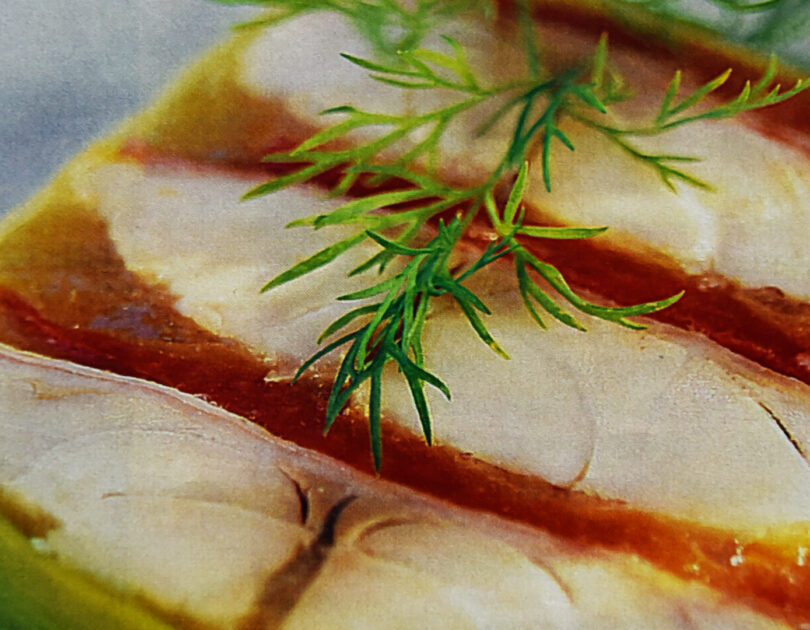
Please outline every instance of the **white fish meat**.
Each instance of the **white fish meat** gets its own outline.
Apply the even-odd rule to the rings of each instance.
[[[238,417],[167,388],[2,348],[0,352],[0,454],[0,485],[51,515],[55,523],[40,539],[37,547],[161,608],[216,627],[316,628],[584,628],[646,627],[667,628],[778,628],[782,625],[725,600],[709,588],[676,579],[636,558],[579,548],[493,517],[484,517],[353,472],[331,460],[274,438]]]

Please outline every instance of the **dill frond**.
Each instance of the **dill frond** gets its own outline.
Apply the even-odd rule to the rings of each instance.
[[[783,101],[810,87],[808,78],[785,90],[773,83],[778,68],[774,57],[759,82],[748,84],[732,99],[717,103],[713,96],[729,77],[730,70],[682,96],[680,72],[675,74],[652,121],[644,126],[622,128],[606,123],[608,107],[634,96],[609,59],[606,36],[600,39],[591,58],[554,74],[544,71],[527,0],[517,1],[518,25],[525,52],[526,76],[509,82],[492,83],[471,65],[465,46],[449,36],[441,36],[441,48],[423,47],[422,42],[452,16],[472,11],[490,17],[495,11],[495,3],[430,0],[218,0],[276,8],[268,23],[306,11],[336,11],[346,16],[373,45],[375,59],[343,54],[344,59],[368,72],[374,80],[398,90],[418,91],[441,90],[454,96],[451,102],[421,113],[388,114],[361,110],[348,104],[331,107],[322,114],[342,119],[305,140],[292,151],[266,155],[264,161],[299,165],[298,169],[259,185],[243,195],[246,200],[266,195],[328,172],[338,172],[341,178],[329,194],[340,197],[362,180],[365,192],[326,213],[298,219],[288,227],[356,226],[356,233],[315,253],[269,281],[262,290],[269,291],[329,263],[362,242],[373,241],[381,250],[350,273],[357,274],[376,268],[381,274],[394,259],[398,270],[362,290],[336,299],[374,301],[349,311],[327,327],[318,340],[323,346],[300,367],[296,380],[319,359],[334,352],[344,352],[327,403],[325,431],[329,430],[358,387],[369,385],[368,415],[371,450],[376,470],[382,465],[381,409],[383,368],[393,362],[406,381],[427,443],[433,440],[432,419],[423,386],[430,385],[450,398],[448,387],[425,367],[422,338],[432,300],[445,295],[455,301],[477,337],[501,357],[509,358],[484,323],[490,309],[465,283],[478,272],[507,255],[513,260],[518,289],[529,315],[544,329],[546,315],[577,330],[586,330],[571,310],[632,328],[644,328],[630,318],[667,308],[683,295],[626,307],[607,307],[591,303],[574,292],[557,269],[534,256],[522,243],[526,239],[575,239],[596,237],[608,228],[524,226],[521,202],[528,180],[528,160],[538,154],[545,189],[552,191],[552,146],[575,147],[558,124],[564,116],[576,119],[654,169],[664,183],[675,192],[674,180],[705,189],[711,186],[680,168],[696,157],[649,154],[636,147],[631,138],[656,135],[699,121],[724,119]],[[476,133],[486,135],[498,122],[512,122],[509,145],[485,181],[465,188],[442,182],[435,169],[441,139],[450,125],[464,113],[486,105],[489,115]],[[475,217],[487,217],[497,237],[474,262],[459,270],[448,263]],[[512,177],[514,182],[505,205],[498,207],[496,189]],[[437,226],[435,235],[425,245],[415,245],[429,224]],[[745,10],[755,6],[739,0],[715,0]],[[385,189],[383,183],[397,180],[397,190]]]

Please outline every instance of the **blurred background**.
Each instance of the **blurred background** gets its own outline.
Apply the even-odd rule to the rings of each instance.
[[[769,52],[775,52],[782,60],[810,69],[810,0],[604,0],[609,5],[632,4],[669,17],[698,24],[720,32],[729,39]]]
[[[19,203],[45,182],[60,165],[89,142],[111,129],[122,117],[146,105],[186,62],[217,40],[227,36],[228,26],[250,16],[256,9],[243,6],[227,6],[203,0],[49,0],[37,3],[30,0],[4,0],[0,20],[0,142],[0,214]],[[810,0],[603,0],[618,10],[627,3],[676,19],[691,21],[724,32],[729,38],[779,53],[783,59],[810,68]]]
[[[48,180],[57,168],[89,142],[113,128],[122,117],[146,105],[184,64],[220,38],[227,36],[228,26],[256,12],[252,9],[224,6],[200,0],[4,0],[0,16],[0,118],[0,214],[19,203]]]

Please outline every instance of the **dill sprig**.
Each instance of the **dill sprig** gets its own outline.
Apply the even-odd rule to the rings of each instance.
[[[800,79],[789,89],[783,91],[780,84],[772,85],[778,71],[778,62],[775,55],[771,55],[763,76],[754,84],[747,80],[738,94],[727,101],[712,104],[700,110],[699,106],[711,95],[721,88],[733,73],[728,69],[678,100],[681,89],[682,74],[680,70],[676,71],[665,93],[655,118],[647,125],[622,128],[603,123],[579,112],[571,112],[572,117],[603,134],[629,154],[651,166],[670,189],[675,191],[673,180],[677,179],[693,186],[711,190],[711,185],[678,168],[674,164],[699,161],[695,156],[648,154],[629,141],[627,137],[660,135],[679,127],[700,121],[718,120],[732,118],[742,113],[778,104],[810,88],[810,78]]]
[[[343,170],[343,177],[333,191],[335,195],[346,193],[362,175],[376,174],[371,183],[384,182],[386,174],[408,179],[415,187],[393,202],[388,195],[379,197],[385,204],[358,203],[371,212],[394,203],[417,200],[422,192],[425,197],[446,197],[454,203],[459,201],[457,193],[424,173],[417,162],[426,155],[435,167],[441,138],[450,124],[465,112],[494,99],[509,96],[509,100],[479,127],[478,134],[483,135],[512,110],[519,111],[510,146],[483,187],[493,187],[506,172],[518,168],[538,138],[542,145],[542,164],[546,188],[551,190],[550,159],[552,144],[556,139],[572,150],[572,143],[557,124],[561,112],[570,108],[573,98],[602,113],[607,111],[588,84],[581,82],[583,71],[573,69],[547,79],[530,79],[484,87],[467,62],[464,48],[453,38],[444,35],[443,39],[452,49],[453,55],[427,48],[400,52],[401,67],[390,66],[346,54],[341,55],[348,61],[370,71],[373,79],[398,88],[418,90],[439,89],[455,91],[460,95],[459,101],[419,114],[408,113],[396,115],[368,112],[346,104],[325,110],[321,114],[340,114],[346,117],[344,121],[315,134],[290,152],[270,154],[264,157],[265,162],[308,163],[306,167],[263,184],[245,194],[246,199],[262,196],[304,181],[340,166]],[[358,130],[373,127],[390,129],[365,142],[353,142],[349,148],[327,149],[323,147]],[[385,151],[423,130],[428,130],[424,138],[383,169],[379,166]],[[345,210],[333,211],[333,222],[343,218]],[[319,228],[326,219],[321,218],[313,224]]]
[[[421,339],[432,299],[447,295],[454,300],[480,340],[504,358],[509,358],[486,327],[487,306],[465,283],[484,268],[509,254],[513,261],[518,289],[529,315],[545,329],[544,314],[581,331],[586,327],[566,308],[632,328],[644,327],[628,318],[665,309],[682,295],[626,307],[608,307],[592,303],[575,294],[556,267],[535,257],[524,244],[527,239],[574,239],[595,237],[607,228],[526,226],[521,201],[528,181],[528,162],[537,155],[546,191],[552,190],[551,156],[554,145],[575,148],[559,124],[565,116],[578,120],[656,170],[665,184],[675,191],[673,180],[704,188],[709,185],[680,169],[677,164],[696,160],[690,156],[648,154],[635,146],[629,138],[661,134],[696,121],[726,118],[783,101],[810,86],[810,80],[800,81],[790,91],[770,86],[777,70],[773,59],[762,79],[729,101],[700,106],[728,80],[729,71],[681,97],[681,73],[676,73],[651,124],[625,128],[611,124],[606,116],[609,107],[633,96],[608,59],[606,36],[601,38],[591,59],[551,75],[543,70],[528,0],[518,1],[518,21],[526,58],[526,77],[494,84],[475,70],[462,43],[443,34],[441,48],[422,47],[421,42],[449,16],[473,8],[486,13],[493,4],[425,0],[403,3],[393,0],[253,0],[248,3],[275,7],[285,16],[313,10],[333,10],[347,16],[372,43],[378,57],[371,59],[344,54],[343,59],[367,71],[373,79],[394,89],[414,91],[439,90],[455,96],[444,104],[420,113],[395,114],[365,111],[346,104],[324,110],[324,116],[342,116],[342,120],[314,134],[291,151],[266,155],[265,162],[295,164],[299,168],[253,188],[243,196],[249,200],[331,172],[340,175],[330,194],[336,197],[356,190],[358,182],[364,185],[361,195],[339,204],[330,212],[294,220],[289,227],[355,226],[355,233],[315,253],[270,280],[261,290],[268,291],[326,265],[361,243],[372,240],[381,250],[349,273],[355,275],[375,268],[382,274],[395,259],[398,269],[369,288],[337,298],[343,301],[365,301],[332,323],[317,340],[324,346],[299,368],[295,380],[319,359],[340,349],[344,352],[328,399],[325,428],[327,432],[358,388],[369,383],[368,416],[373,463],[378,471],[382,461],[381,415],[383,369],[392,362],[406,380],[427,442],[432,443],[433,427],[423,385],[431,385],[449,398],[448,387],[426,368]],[[508,146],[485,181],[464,187],[447,184],[438,174],[441,141],[448,128],[464,114],[479,108],[484,112],[476,136],[487,135],[497,124],[511,123]],[[496,238],[477,260],[459,269],[451,263],[452,255],[475,218],[488,218]],[[498,203],[500,186],[512,178],[513,184],[504,205]],[[432,229],[436,234],[419,246]]]
[[[478,313],[490,314],[489,310],[479,297],[462,283],[466,277],[509,252],[511,247],[505,241],[489,247],[465,274],[455,278],[449,267],[449,259],[465,230],[462,220],[455,218],[446,225],[440,221],[437,235],[422,248],[406,247],[368,229],[365,234],[392,255],[407,257],[410,261],[395,275],[364,290],[341,296],[338,300],[364,300],[380,296],[379,301],[350,311],[330,325],[319,338],[319,343],[353,324],[360,317],[369,319],[362,326],[347,333],[325,346],[300,367],[295,380],[318,359],[345,345],[349,346],[336,375],[327,406],[325,431],[329,429],[353,393],[366,381],[370,381],[369,422],[374,465],[378,470],[381,464],[381,436],[380,429],[382,372],[387,363],[394,362],[407,381],[427,443],[433,442],[431,420],[423,385],[427,383],[438,389],[449,399],[450,391],[440,379],[425,369],[421,338],[431,299],[447,294],[454,298],[480,338],[500,354],[506,356],[488,332]]]
[[[340,14],[353,24],[381,57],[391,59],[399,52],[416,48],[428,33],[448,19],[463,14],[478,14],[488,18],[496,13],[495,0],[416,0],[412,2],[401,2],[397,0],[212,0],[220,4],[257,6],[272,10],[266,15],[254,20],[237,24],[235,28],[266,27],[300,14],[321,11],[328,11]]]

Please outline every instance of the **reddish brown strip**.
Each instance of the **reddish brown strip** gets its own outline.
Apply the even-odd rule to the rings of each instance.
[[[597,240],[555,241],[548,239],[544,241],[535,240],[525,243],[538,257],[558,267],[573,287],[600,295],[615,304],[626,305],[663,298],[684,290],[685,294],[678,304],[650,316],[656,320],[705,335],[720,345],[775,371],[810,384],[810,305],[800,300],[786,296],[776,289],[745,289],[733,282],[709,275],[690,275],[679,269],[676,264],[637,257],[627,252],[613,250]]]

